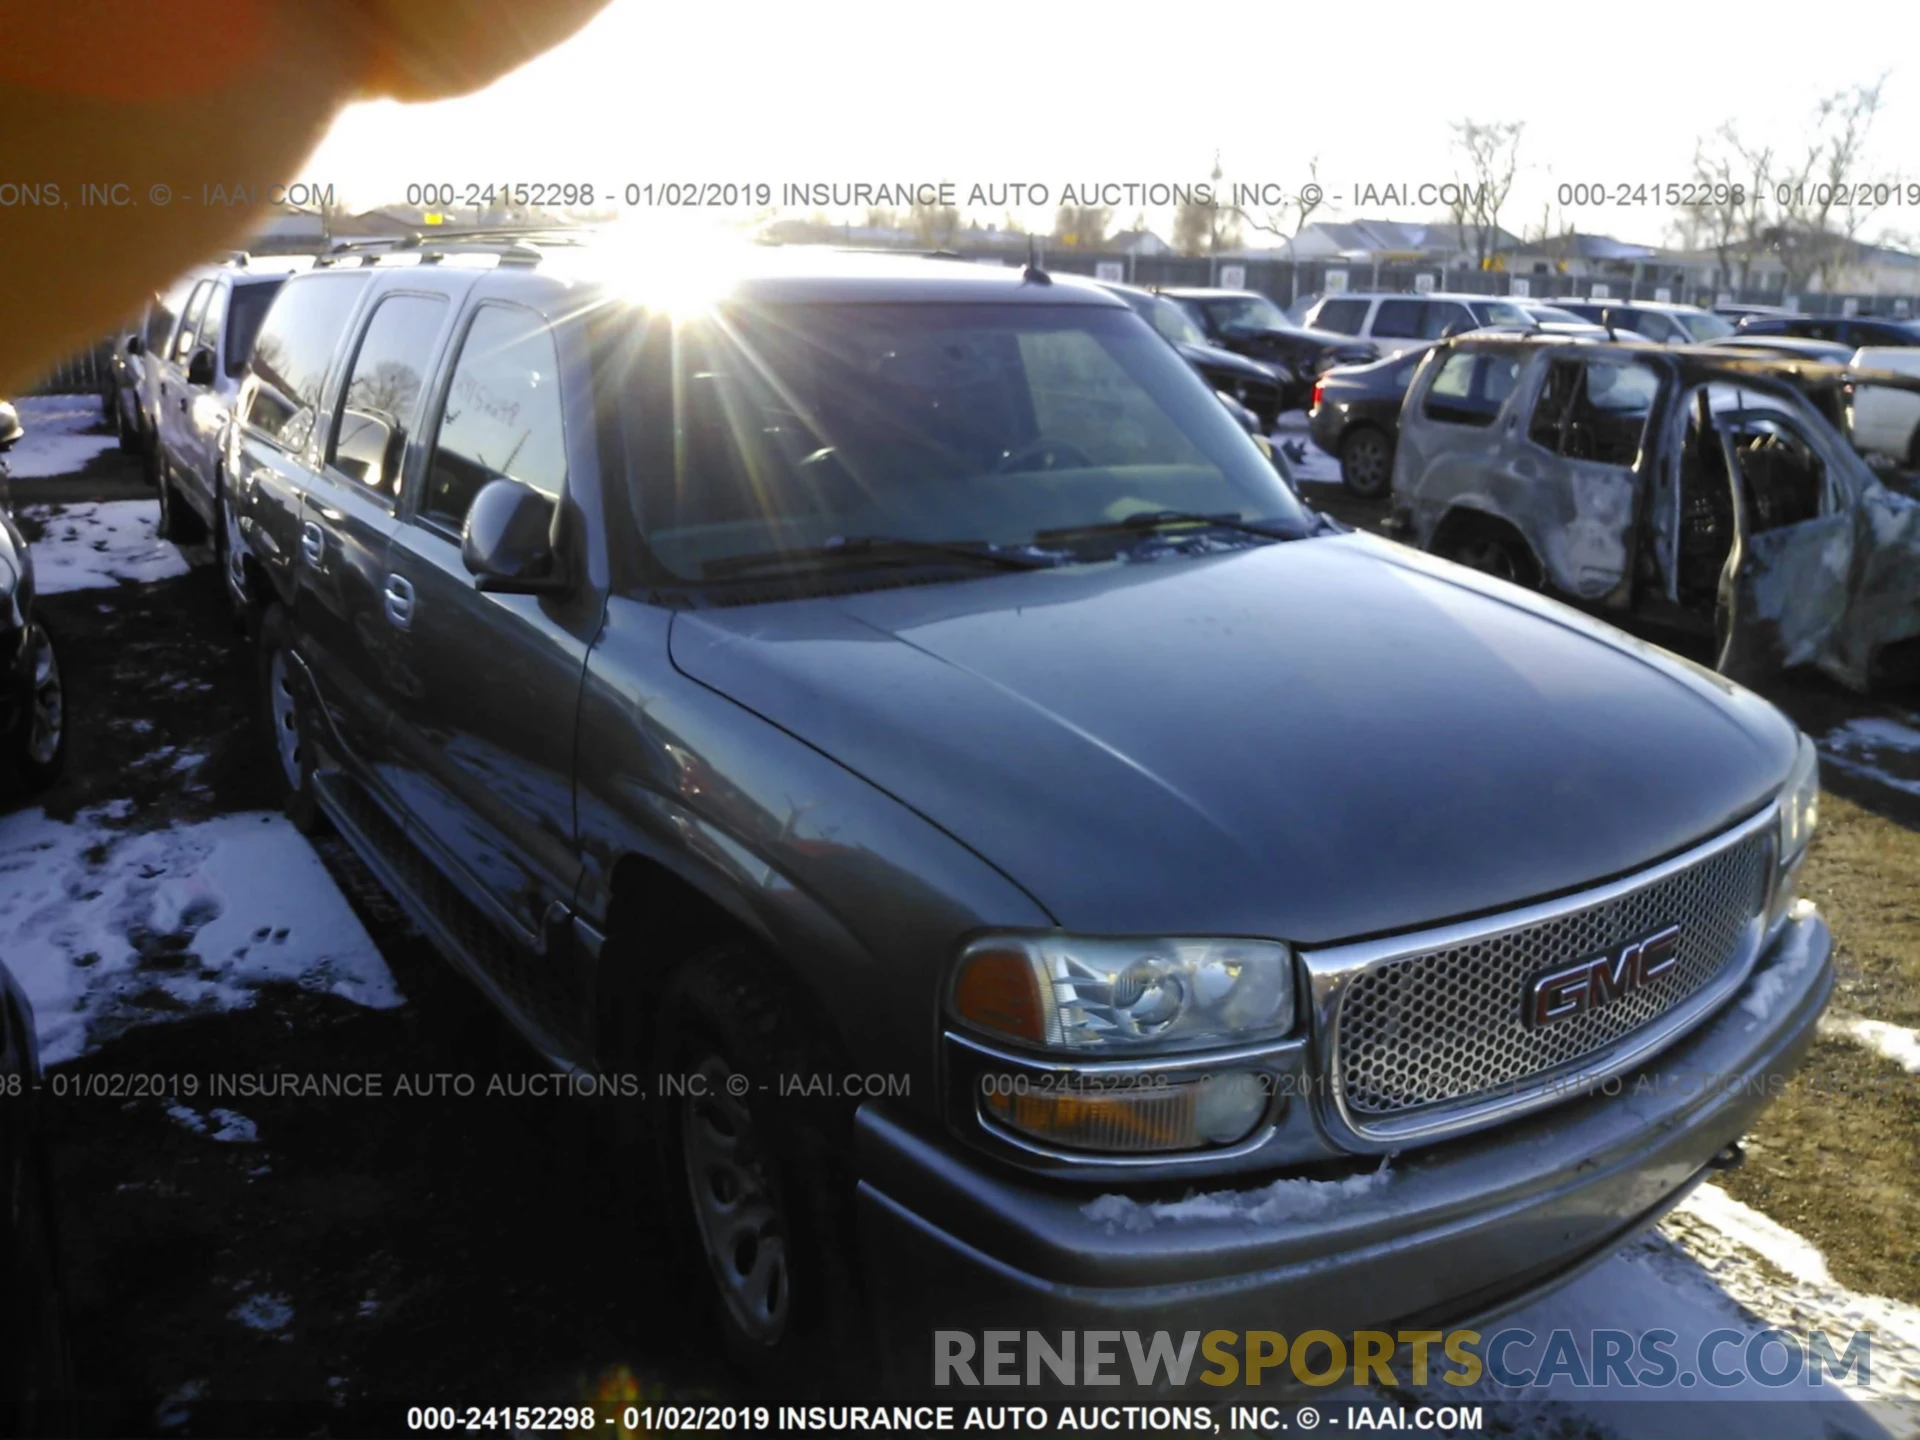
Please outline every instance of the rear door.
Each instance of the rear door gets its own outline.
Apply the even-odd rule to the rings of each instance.
[[[302,503],[298,633],[334,735],[359,779],[386,795],[394,788],[382,761],[393,693],[409,684],[395,645],[400,629],[388,583],[388,547],[396,522],[401,471],[409,439],[414,435],[430,367],[455,307],[449,296],[409,276],[407,286],[379,290],[356,318],[344,361],[329,384],[330,410],[322,417],[318,460],[309,477]]]
[[[195,346],[215,283],[212,279],[203,279],[196,284],[181,319],[156,367],[156,422],[163,463],[179,464],[183,455],[183,433],[187,427],[187,416],[190,399],[186,382],[187,358]]]
[[[394,750],[404,786],[411,834],[485,913],[526,949],[544,950],[548,924],[570,902],[581,871],[574,827],[573,778],[576,710],[588,650],[601,622],[605,590],[590,581],[582,550],[603,525],[579,500],[592,489],[578,478],[593,465],[592,394],[585,357],[571,353],[578,327],[553,328],[547,315],[519,304],[487,298],[468,315],[434,407],[392,547],[388,594],[404,597],[404,620],[388,609],[389,641],[405,684],[395,688]],[[563,596],[482,594],[461,560],[461,530],[474,497],[485,483],[507,476],[553,498],[560,508],[559,551],[575,586]]]

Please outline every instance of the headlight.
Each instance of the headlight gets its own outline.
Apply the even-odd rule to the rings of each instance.
[[[1057,935],[983,937],[966,947],[956,968],[950,1006],[956,1018],[971,1028],[1037,1046],[1097,1058],[1121,1058],[1278,1038],[1293,1029],[1295,1009],[1293,961],[1289,947],[1273,941],[1226,939],[1096,939]]]
[[[1783,867],[1798,860],[1812,837],[1818,818],[1819,785],[1817,752],[1812,741],[1803,734],[1792,770],[1780,796],[1780,833],[1779,858]]]

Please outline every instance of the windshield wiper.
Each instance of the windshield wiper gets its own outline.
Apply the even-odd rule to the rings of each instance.
[[[954,560],[984,568],[1004,570],[1032,570],[1054,563],[1047,558],[1004,551],[981,541],[926,541],[902,537],[872,536],[836,537],[821,545],[722,557],[703,563],[701,571],[703,578],[720,579],[766,570],[797,569],[812,570],[864,563],[903,563],[934,558]]]
[[[1182,526],[1221,528],[1274,540],[1289,540],[1301,538],[1298,533],[1243,519],[1232,512],[1211,514],[1170,509],[1138,512],[1116,521],[1042,530],[1036,533],[1035,542],[1112,533],[1151,533]]]

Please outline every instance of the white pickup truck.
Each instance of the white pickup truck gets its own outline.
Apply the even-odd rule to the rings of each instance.
[[[1907,469],[1920,469],[1920,393],[1863,383],[1855,388],[1850,402],[1849,431],[1853,446],[1864,454],[1886,456]],[[1920,347],[1861,347],[1852,358],[1853,369],[1888,371],[1900,374],[1920,376]]]

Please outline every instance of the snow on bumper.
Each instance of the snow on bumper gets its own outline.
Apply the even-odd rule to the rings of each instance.
[[[1170,1330],[1437,1328],[1499,1313],[1562,1284],[1676,1205],[1782,1087],[1809,1045],[1833,982],[1830,933],[1811,905],[1798,906],[1742,991],[1711,1018],[1618,1085],[1494,1130],[1377,1162],[1343,1178],[1282,1180],[1250,1189],[1146,1201],[1022,1177],[988,1165],[948,1139],[909,1128],[870,1105],[859,1116],[861,1242],[885,1369],[892,1384],[913,1391],[931,1382],[934,1330]]]

